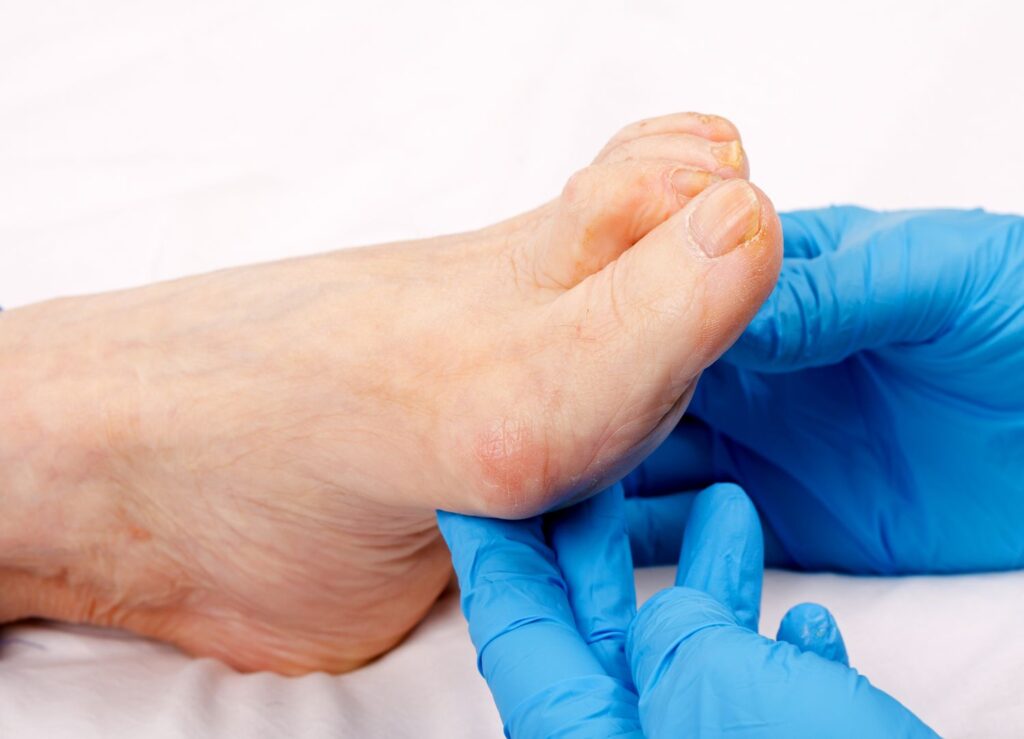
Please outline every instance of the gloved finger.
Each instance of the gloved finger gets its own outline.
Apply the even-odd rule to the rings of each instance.
[[[627,498],[625,502],[626,522],[634,567],[647,567],[667,565],[678,562],[685,528],[697,492],[683,492],[655,497]],[[761,518],[763,537],[765,567],[792,567],[794,562],[771,527]]]
[[[738,626],[735,616],[723,603],[704,591],[679,586],[665,589],[652,596],[639,610],[627,633],[626,651],[632,672],[633,680],[642,703],[659,682],[665,681],[665,671],[683,668],[678,665],[680,647],[689,642],[694,635],[713,627],[747,631]],[[679,701],[675,706],[682,711],[690,707]]]
[[[555,737],[569,739],[591,739],[595,737],[615,737],[619,739],[643,739],[637,708],[637,697],[633,689],[608,675],[582,677],[548,686],[520,704],[504,722],[505,736],[514,738]]]
[[[645,736],[654,739],[699,736],[783,736],[794,739],[817,737],[936,737],[919,719],[890,696],[875,688],[854,670],[788,644],[774,642],[737,625],[725,606],[701,591],[677,587],[660,592],[641,608],[628,634],[627,649],[639,695],[639,712]]]
[[[937,336],[959,312],[969,252],[966,248],[953,258],[935,259],[926,242],[910,240],[908,230],[898,226],[914,218],[913,213],[875,215],[868,228],[862,223],[844,233],[836,250],[814,259],[785,258],[780,277],[772,294],[739,339],[722,358],[740,367],[766,372],[783,372],[838,363],[852,354],[897,343],[925,342]]]
[[[672,564],[678,562],[684,531],[697,493],[688,492],[647,498],[633,498],[625,500],[625,516],[634,566],[641,567]]]
[[[788,212],[779,214],[783,232],[784,246],[784,257],[793,257],[810,259],[835,251],[839,244],[844,232],[858,225],[860,221],[875,216],[874,212],[861,208],[849,206],[833,206],[826,208]]]
[[[480,518],[438,511],[439,528],[452,553],[453,565],[460,584],[462,607],[478,657],[478,667],[489,686],[503,720],[507,723],[520,705],[528,705],[538,694],[553,690],[560,696],[579,680],[608,675],[578,631],[560,570],[545,540],[540,517],[515,521]]]
[[[685,416],[666,439],[632,471],[623,480],[626,497],[662,495],[683,490],[699,490],[721,479],[716,471],[711,453],[711,432],[707,425],[694,416]]]
[[[776,640],[788,642],[805,652],[811,652],[831,661],[837,662],[845,666],[849,666],[848,654],[841,633],[831,612],[823,606],[815,603],[803,603],[790,608],[781,621]]]
[[[715,485],[699,493],[694,501],[684,534],[676,585],[704,592],[724,605],[741,626],[756,632],[758,623],[764,562],[763,539],[758,515],[751,501],[739,486],[729,483]]]
[[[631,678],[625,656],[625,632],[636,611],[636,599],[633,564],[629,547],[622,486],[618,484],[572,507],[548,515],[549,538],[568,590],[568,598],[579,632],[608,674],[630,684]]]

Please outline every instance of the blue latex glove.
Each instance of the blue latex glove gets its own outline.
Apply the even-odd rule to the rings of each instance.
[[[478,518],[438,511],[439,527],[452,553],[453,564],[460,583],[462,606],[478,656],[478,669],[487,682],[504,723],[506,737],[641,737],[636,697],[625,656],[625,632],[635,613],[635,592],[621,486],[617,486],[563,511],[519,521]]]
[[[773,534],[768,562],[802,568],[874,573],[951,572],[1024,567],[1024,218],[963,211],[876,212],[845,207],[782,215],[786,257],[778,287],[735,346],[704,374],[683,424],[626,482],[628,491],[642,495],[689,488],[708,480],[735,479],[748,491]]]
[[[650,737],[927,737],[937,736],[908,710],[849,667],[843,642],[830,612],[814,603],[792,608],[782,621],[776,642],[756,634],[764,559],[758,517],[749,499],[734,485],[717,485],[695,496],[686,528],[675,586],[657,593],[640,610],[628,633],[627,653],[640,697],[639,710],[643,732]]]
[[[439,524],[451,551],[480,667],[505,722],[505,734],[512,737],[847,736],[935,736],[907,710],[848,667],[845,648],[831,615],[820,606],[805,604],[792,609],[783,620],[777,643],[756,635],[763,564],[760,528],[751,503],[736,486],[719,484],[695,497],[686,529],[678,579],[680,585],[654,596],[633,619],[634,593],[621,490],[618,486],[580,505],[547,517],[511,522],[439,513]]]

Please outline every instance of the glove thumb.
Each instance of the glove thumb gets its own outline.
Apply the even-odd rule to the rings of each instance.
[[[792,644],[804,652],[811,652],[831,661],[837,662],[845,666],[849,666],[849,659],[843,638],[833,616],[827,608],[815,603],[802,603],[791,608],[782,619],[777,634],[777,640]]]

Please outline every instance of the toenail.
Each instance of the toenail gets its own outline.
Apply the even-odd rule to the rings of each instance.
[[[682,198],[692,198],[714,183],[721,181],[721,178],[706,171],[687,168],[680,168],[673,171],[670,176],[671,184],[677,195]]]
[[[734,179],[709,190],[703,198],[696,202],[696,207],[689,219],[689,227],[692,238],[708,256],[714,258],[724,255],[754,237],[760,228],[760,202],[755,191],[745,180]]]
[[[730,141],[712,146],[712,151],[715,157],[722,166],[740,170],[744,156],[744,152],[742,146],[739,141]]]

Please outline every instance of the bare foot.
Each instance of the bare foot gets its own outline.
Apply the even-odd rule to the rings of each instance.
[[[242,670],[350,670],[392,647],[420,619],[449,579],[448,556],[434,526],[433,508],[520,518],[589,494],[623,475],[663,438],[680,417],[701,371],[729,346],[772,289],[780,263],[780,228],[769,200],[745,181],[746,165],[736,130],[723,119],[684,113],[634,124],[617,135],[590,166],[573,176],[558,200],[483,231],[425,241],[366,248],[237,269],[116,293],[58,300],[0,315],[0,620],[35,616],[119,626],[177,644],[191,653],[218,657]]]

